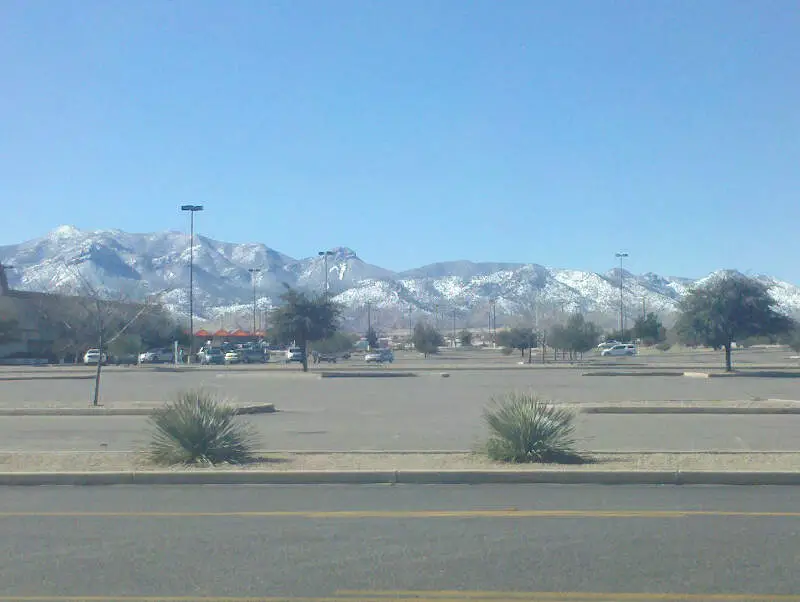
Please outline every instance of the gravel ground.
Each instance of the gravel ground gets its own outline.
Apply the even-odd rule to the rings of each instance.
[[[464,453],[444,454],[440,453],[420,454],[379,453],[271,454],[261,461],[242,467],[217,465],[216,469],[267,471],[308,470],[402,470],[419,469],[442,470],[475,469],[588,470],[708,470],[789,471],[800,470],[800,452],[783,453],[694,453],[596,454],[592,463],[581,465],[564,465],[546,464],[512,465],[492,462],[479,455]],[[0,472],[144,471],[166,469],[150,463],[139,453],[88,452],[64,452],[42,453],[15,452],[0,454]],[[172,470],[202,470],[202,468],[173,467]]]

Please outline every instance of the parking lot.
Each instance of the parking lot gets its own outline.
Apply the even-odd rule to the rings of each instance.
[[[303,374],[297,365],[172,368],[168,366],[114,367],[103,370],[101,400],[110,406],[138,402],[164,402],[183,389],[203,387],[240,403],[274,402],[279,413],[249,418],[257,432],[260,446],[267,449],[336,450],[472,449],[479,444],[485,434],[481,413],[492,397],[508,391],[534,391],[548,399],[570,403],[611,402],[651,400],[714,401],[800,399],[800,379],[790,376],[797,363],[784,351],[739,351],[735,360],[750,376],[730,378],[690,378],[682,376],[644,376],[654,370],[715,370],[722,354],[706,352],[621,358],[614,363],[592,358],[582,366],[559,363],[529,367],[518,365],[519,357],[486,352],[450,353],[426,361],[414,354],[400,353],[392,366],[366,366],[356,359],[334,365],[314,366],[311,374]],[[580,415],[577,435],[585,448],[596,450],[800,450],[800,416],[732,416]],[[0,418],[0,436],[3,450],[127,450],[139,448],[146,438],[146,417],[25,416]],[[93,387],[92,368],[67,366],[48,368],[2,368],[0,374],[0,407],[87,407]],[[380,378],[357,376],[382,372],[415,374],[407,377]],[[598,370],[641,376],[584,376]],[[759,376],[767,368],[784,370],[783,377]],[[319,378],[320,369],[350,378]]]

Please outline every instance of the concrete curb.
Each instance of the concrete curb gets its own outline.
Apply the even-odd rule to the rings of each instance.
[[[665,370],[633,371],[628,370],[626,371],[619,370],[617,371],[598,371],[581,373],[581,376],[624,377],[638,377],[661,376],[684,376],[684,372],[669,371]]]
[[[100,406],[99,407],[71,408],[0,408],[0,417],[38,416],[148,416],[158,407],[140,408],[108,408]],[[273,413],[277,411],[273,403],[265,403],[237,407],[237,415],[247,415]]]
[[[230,471],[134,472],[0,473],[0,486],[41,485],[137,485],[302,484],[521,484],[546,483],[557,484],[660,485],[800,485],[800,472],[735,471],[725,472],[701,471],[610,471],[474,470],[399,470],[395,471],[294,471],[278,472]]]
[[[374,371],[343,371],[341,372],[318,372],[320,378],[326,379],[333,378],[385,378],[408,377],[417,377],[416,373],[412,372]]]
[[[739,415],[775,415],[800,414],[800,407],[756,407],[714,406],[595,406],[580,408],[579,413],[584,414],[716,414]]]

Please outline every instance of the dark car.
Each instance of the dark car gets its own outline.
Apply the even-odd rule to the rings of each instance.
[[[255,347],[245,347],[238,350],[241,363],[265,363],[269,361],[269,353],[265,350]]]

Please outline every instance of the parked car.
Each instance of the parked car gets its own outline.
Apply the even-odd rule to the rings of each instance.
[[[174,363],[174,354],[172,349],[166,348],[160,348],[158,349],[152,349],[144,352],[139,355],[139,363]]]
[[[99,360],[103,364],[107,364],[107,354],[102,352],[102,360],[101,357],[101,353],[99,349],[88,349],[83,358],[83,364],[97,364]]]
[[[268,351],[259,347],[249,346],[244,346],[238,350],[240,361],[243,363],[264,363],[268,362],[270,356]]]
[[[636,355],[637,351],[635,344],[618,344],[602,351],[601,356],[632,356]]]
[[[225,356],[220,348],[213,347],[211,348],[203,348],[197,353],[197,357],[200,364],[204,365],[217,364],[217,365],[225,363]]]
[[[224,356],[224,364],[236,364],[241,362],[241,357],[240,355],[241,351],[233,350],[229,350],[231,351],[226,352]]]
[[[377,349],[369,352],[365,354],[364,358],[366,363],[389,363],[393,362],[394,358],[393,352],[389,349]]]
[[[298,347],[291,347],[286,350],[286,363],[295,362],[303,362],[305,357],[303,348]]]
[[[318,363],[326,362],[327,363],[337,363],[337,356],[334,354],[330,354],[320,353],[316,355],[316,359]]]
[[[609,349],[615,346],[621,344],[617,341],[613,340],[609,340],[601,343],[597,346],[597,349],[602,352],[603,351],[607,349]]]

